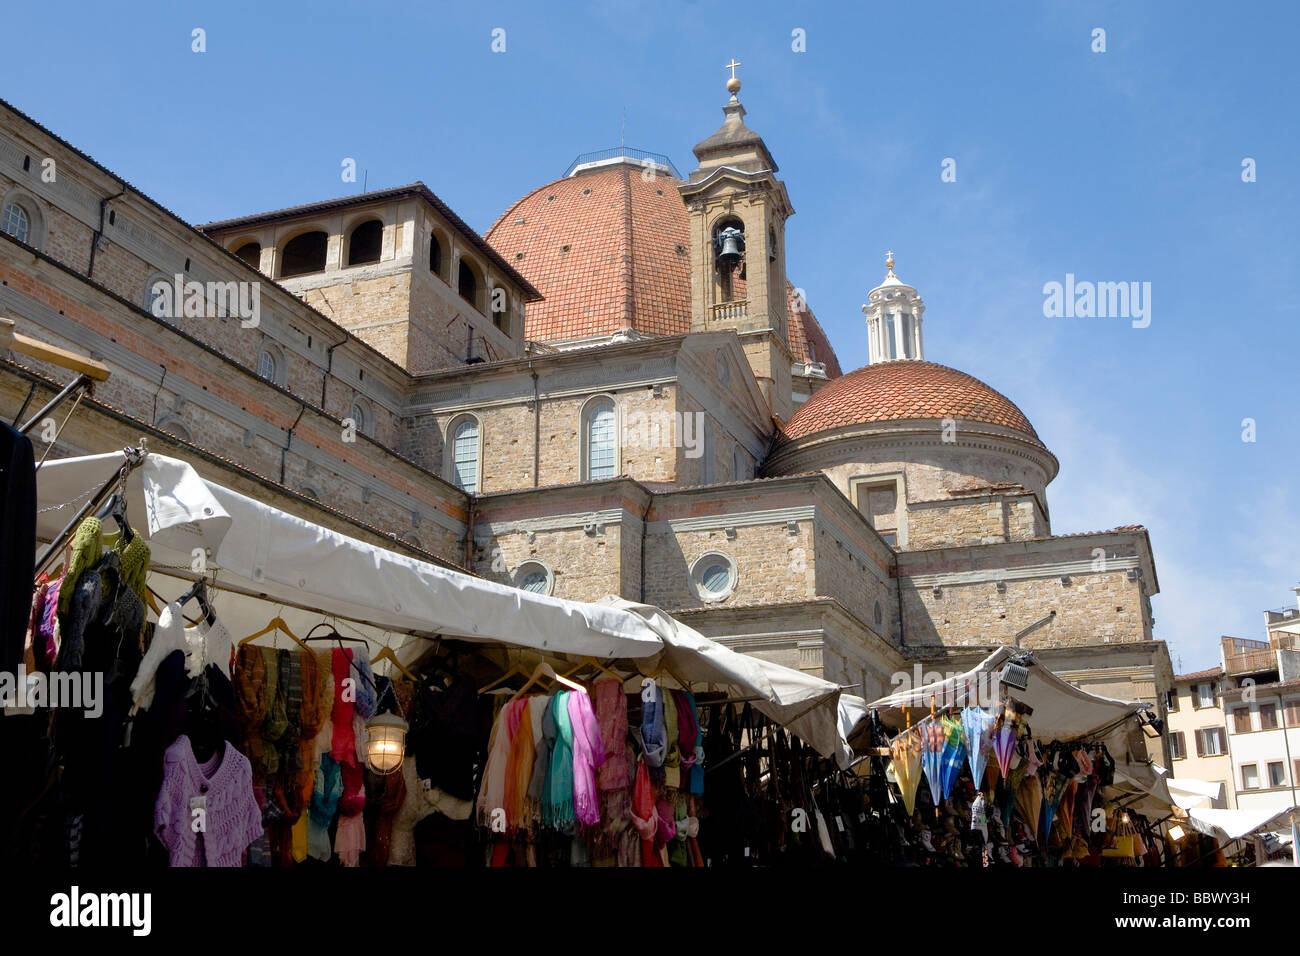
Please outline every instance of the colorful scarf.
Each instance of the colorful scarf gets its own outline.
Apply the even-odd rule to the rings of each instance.
[[[505,810],[505,791],[510,749],[513,732],[518,726],[518,710],[514,705],[522,702],[514,701],[506,705],[495,722],[489,740],[489,753],[484,769],[477,804],[477,815],[480,826],[491,827],[496,810]],[[512,727],[511,712],[515,714]]]
[[[646,763],[644,757],[638,760],[637,773],[629,816],[640,839],[642,853],[641,858],[643,867],[655,867],[663,865],[654,850],[654,842],[659,823],[659,817],[655,806],[654,791],[650,779]]]
[[[540,735],[535,747],[536,754],[527,797],[535,807],[535,812],[540,816],[544,815],[544,806],[547,793],[547,779],[549,771],[551,754],[555,743],[556,731],[552,713],[553,697],[540,697],[530,709],[536,727],[535,736]]]
[[[536,753],[530,713],[539,698],[533,697],[513,702],[502,714],[509,723],[510,743],[506,764],[504,788],[504,806],[508,830],[529,829],[530,823],[525,805]]]
[[[577,820],[589,827],[600,822],[599,801],[594,770],[606,761],[606,752],[590,697],[586,693],[576,692],[569,695],[567,708],[572,728],[573,754],[574,813]]]
[[[693,694],[687,690],[685,694],[687,702],[686,710],[695,729],[693,748],[693,755],[690,761],[689,780],[687,789],[690,794],[703,795],[705,778],[704,761],[705,755],[702,730],[699,722],[697,705]],[[698,847],[692,853],[698,854]]]
[[[628,768],[624,744],[628,733],[627,702],[622,682],[609,677],[596,682],[594,687],[596,716],[606,757],[605,762],[600,765],[597,777],[599,789],[603,791],[628,789]]]
[[[573,794],[573,743],[574,733],[568,710],[568,697],[573,692],[563,691],[555,694],[551,712],[556,728],[556,739],[551,758],[548,776],[544,819],[547,824],[566,832],[571,828],[574,819]]]
[[[662,766],[666,757],[667,745],[661,692],[657,684],[651,679],[645,679],[642,684],[642,721],[640,731],[645,758],[648,765],[657,768]]]
[[[331,713],[333,729],[330,754],[339,763],[356,763],[356,744],[353,722],[359,689],[353,692],[347,690],[356,687],[351,665],[352,649],[333,648],[331,662],[334,681],[334,701]],[[344,683],[349,678],[354,679],[350,686]]]
[[[338,802],[343,792],[343,784],[339,764],[327,754],[322,757],[316,773],[315,786],[308,812],[308,854],[317,860],[328,861],[332,855],[329,839],[329,828],[337,811]]]

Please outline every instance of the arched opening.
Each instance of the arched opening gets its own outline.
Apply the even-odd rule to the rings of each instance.
[[[28,243],[31,236],[31,226],[32,218],[29,212],[21,205],[15,202],[10,202],[5,205],[0,221],[0,228],[6,233],[21,242]]]
[[[504,286],[496,285],[491,290],[490,300],[491,316],[496,328],[509,335],[511,326],[511,313],[508,292]]]
[[[474,268],[467,259],[462,258],[459,264],[457,286],[460,296],[482,312],[479,299],[481,282]]]
[[[261,247],[259,242],[251,241],[243,244],[236,249],[234,255],[254,268],[260,268]]]
[[[449,428],[450,446],[449,478],[459,488],[474,495],[479,492],[480,452],[480,432],[478,420],[472,416],[464,416],[453,420]]]
[[[714,229],[713,246],[717,276],[719,302],[730,302],[735,300],[738,292],[738,281],[745,280],[745,239],[743,222],[733,217],[729,217],[718,222]]]
[[[582,434],[582,480],[595,481],[616,478],[619,471],[619,455],[617,425],[617,408],[612,398],[599,397],[588,402],[583,411]]]
[[[442,244],[436,234],[430,234],[429,263],[429,270],[441,278],[445,279],[444,266],[444,253]]]
[[[299,235],[291,240],[284,246],[281,257],[281,277],[285,278],[324,271],[327,257],[328,237],[324,231],[313,231]]]
[[[351,266],[379,262],[381,257],[383,232],[383,224],[378,218],[361,223],[353,230],[349,242],[347,263]]]

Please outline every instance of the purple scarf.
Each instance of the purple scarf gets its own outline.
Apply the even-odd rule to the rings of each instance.
[[[585,825],[599,824],[599,795],[596,787],[595,768],[603,764],[606,758],[604,746],[590,697],[587,693],[577,692],[568,695],[567,706],[573,733],[573,769],[575,818]]]

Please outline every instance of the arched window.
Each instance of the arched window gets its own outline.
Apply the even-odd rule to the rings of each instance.
[[[5,205],[0,223],[0,229],[21,242],[27,243],[31,234],[31,217],[24,207],[15,202],[10,202]]]
[[[457,289],[462,298],[479,308],[479,284],[478,277],[473,267],[466,259],[462,258],[459,264]]]
[[[258,375],[271,383],[279,384],[283,367],[283,359],[278,349],[269,345],[264,345],[259,352],[256,369]]]
[[[582,433],[582,480],[590,481],[605,480],[617,477],[619,470],[619,455],[617,425],[617,409],[613,399],[602,396],[589,401],[583,410]]]
[[[192,441],[192,435],[186,424],[178,417],[171,416],[163,419],[158,423],[158,427],[178,438],[185,441]]]
[[[360,400],[354,400],[350,410],[350,416],[354,423],[356,431],[367,436],[373,437],[373,421],[366,403]]]
[[[444,258],[443,247],[436,234],[430,234],[429,267],[430,271],[444,279]]]
[[[160,273],[155,273],[149,278],[145,292],[145,308],[151,315],[175,326],[181,310],[177,303],[173,302],[174,294],[174,281]]]
[[[234,252],[234,255],[254,268],[260,268],[261,245],[255,241],[250,241],[239,246]]]
[[[481,453],[479,421],[472,416],[463,416],[454,420],[449,427],[449,438],[447,445],[450,450],[449,475],[451,481],[458,487],[471,494],[477,494],[479,490],[479,478]]]
[[[324,231],[312,231],[300,235],[292,239],[284,246],[281,257],[281,277],[285,278],[324,271],[327,257],[328,237]]]
[[[379,262],[381,257],[383,230],[383,223],[376,218],[362,223],[353,230],[349,241],[348,252],[348,266]]]
[[[514,577],[516,587],[534,593],[548,595],[553,592],[554,584],[554,574],[550,567],[542,562],[534,560],[528,560],[520,564],[516,570]]]

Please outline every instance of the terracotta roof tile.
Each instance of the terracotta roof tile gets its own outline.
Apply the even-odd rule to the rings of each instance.
[[[842,426],[878,421],[949,418],[1001,425],[1021,432],[1041,444],[1033,427],[1016,405],[994,389],[970,375],[942,365],[918,360],[902,360],[866,366],[839,378],[813,395],[796,413],[783,429],[782,442]]]
[[[646,335],[682,335],[690,331],[690,217],[677,189],[682,181],[662,173],[647,182],[638,166],[612,165],[549,183],[524,196],[505,211],[489,229],[485,238],[546,298],[529,306],[526,315],[526,337],[539,342],[566,341],[632,329]],[[786,289],[791,309],[791,351],[799,362],[825,362],[829,378],[840,375],[840,366],[827,336],[807,306],[796,314],[792,284]]]

